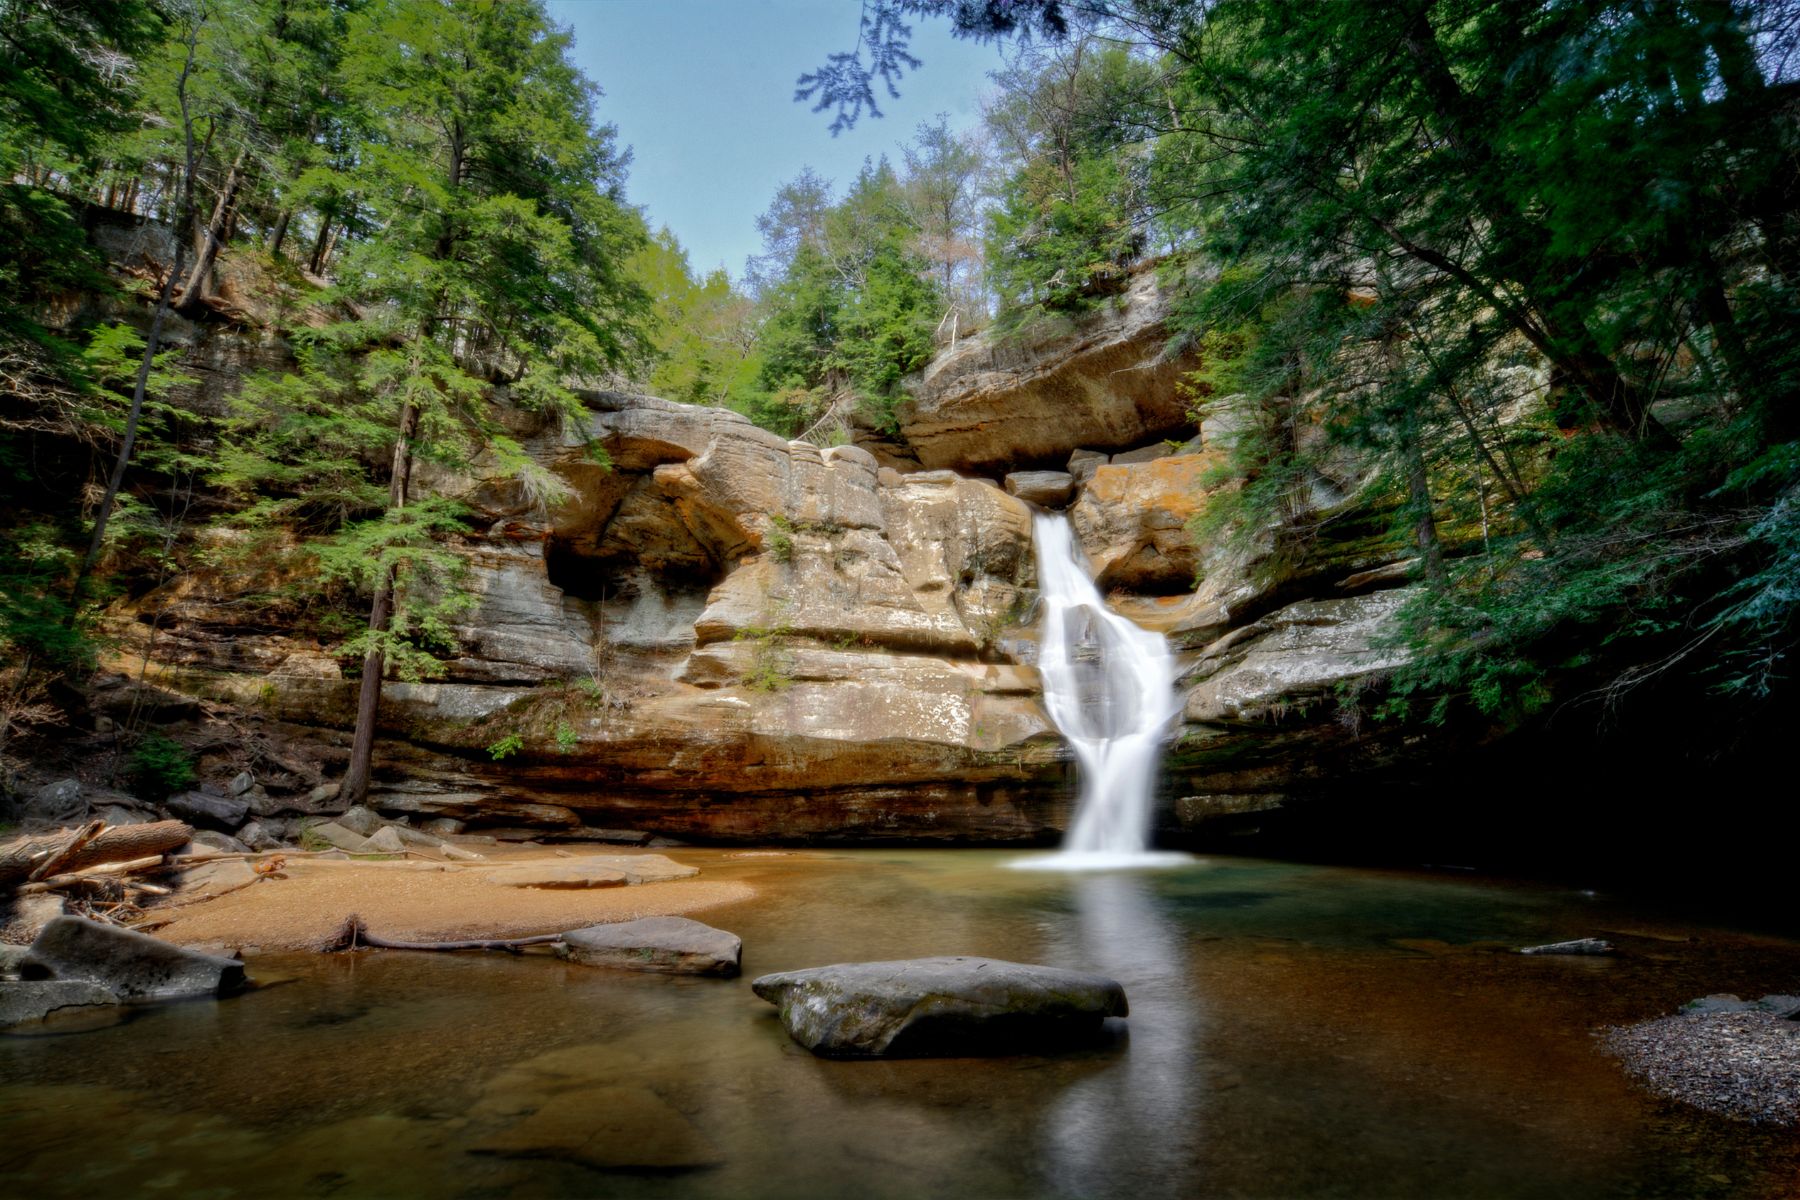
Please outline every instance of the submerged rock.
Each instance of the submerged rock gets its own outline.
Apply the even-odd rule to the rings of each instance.
[[[225,994],[243,987],[246,981],[242,961],[193,951],[137,932],[117,928],[79,917],[63,916],[51,921],[33,943],[20,966],[21,977],[30,980],[84,981],[100,985],[125,1001]]]
[[[473,1142],[468,1148],[471,1153],[508,1157],[564,1160],[599,1170],[644,1171],[695,1170],[717,1165],[724,1160],[717,1146],[665,1101],[646,1088],[604,1086],[564,1092],[554,1097],[554,1102],[528,1114],[508,1128]]]
[[[739,973],[742,942],[737,935],[680,916],[657,916],[610,924],[598,925],[566,933],[555,949],[559,956],[584,965],[663,973],[733,976]]]
[[[1126,1017],[1129,1008],[1120,983],[1099,975],[984,958],[954,956],[837,965],[761,976],[751,984],[758,997],[778,1006],[781,1020],[793,1038],[814,1053],[834,1057],[983,1055],[1048,1051],[1093,1037],[1106,1017]]]

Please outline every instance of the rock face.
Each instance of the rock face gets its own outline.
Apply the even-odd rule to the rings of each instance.
[[[1046,321],[1039,329],[1001,333],[985,330],[933,361],[900,413],[901,433],[924,467],[996,473],[1028,466],[1062,464],[1076,448],[1126,449],[1192,428],[1186,404],[1174,386],[1197,362],[1167,352],[1167,299],[1151,271],[1136,274],[1127,292],[1117,301],[1069,324]]]
[[[69,915],[52,920],[34,941],[19,970],[25,980],[77,981],[96,984],[123,1000],[151,1000],[226,994],[242,987],[246,981],[242,962],[173,945],[145,935]]]
[[[1221,460],[1217,454],[1186,454],[1175,456],[1161,455],[1143,462],[1109,464],[1095,468],[1070,516],[1102,590],[1121,589],[1143,595],[1193,592],[1201,554],[1187,526],[1206,501],[1205,479]]]
[[[659,916],[591,927],[566,933],[556,949],[559,956],[584,965],[650,972],[728,977],[738,975],[742,946],[740,937],[690,919],[674,916]]]
[[[1166,352],[1165,300],[1147,271],[1117,300],[1070,324],[968,338],[932,364],[901,408],[902,440],[882,447],[887,467],[858,445],[824,448],[775,436],[735,413],[619,392],[588,392],[586,428],[554,429],[508,412],[509,433],[568,493],[552,505],[493,460],[454,471],[421,463],[418,485],[461,500],[486,532],[458,543],[473,608],[456,618],[457,647],[440,678],[385,686],[371,808],[314,831],[351,851],[393,850],[417,831],[381,826],[396,817],[499,832],[625,830],[720,842],[1053,842],[1069,824],[1070,755],[1043,711],[1035,662],[1032,506],[1065,507],[1111,607],[1168,635],[1182,657],[1184,702],[1162,813],[1166,830],[1276,808],[1311,783],[1392,762],[1403,747],[1345,723],[1342,698],[1403,661],[1387,640],[1409,574],[1381,519],[1323,556],[1260,534],[1253,545],[1199,545],[1191,532],[1234,432],[1228,398],[1209,407],[1202,439],[1174,384],[1194,363]],[[96,696],[97,713],[150,712],[157,721],[199,720],[203,701],[232,703],[270,723],[295,752],[233,794],[187,793],[183,813],[258,846],[301,831],[292,817],[339,813],[329,781],[342,771],[356,687],[289,595],[305,557],[260,549],[233,567],[188,571],[114,609],[117,684]],[[192,346],[218,369],[192,403],[213,412],[234,384],[231,365],[283,354],[280,341],[197,330]],[[1317,481],[1307,533],[1340,526],[1359,464],[1339,463]],[[72,784],[39,807],[77,807],[94,799]],[[243,768],[236,762],[204,778],[216,786]],[[149,656],[156,687],[132,685]],[[518,746],[498,764],[489,747]]]
[[[1105,1018],[1127,1016],[1125,992],[1116,981],[1092,974],[983,958],[935,957],[899,961],[845,964],[760,976],[751,985],[758,997],[778,1006],[782,1023],[797,1042],[821,1056],[848,1057],[958,1056],[1050,1050],[1093,1037]]]

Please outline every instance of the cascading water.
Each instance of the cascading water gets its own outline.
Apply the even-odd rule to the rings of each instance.
[[[1066,516],[1038,513],[1033,520],[1039,584],[1044,613],[1039,662],[1048,714],[1077,754],[1080,790],[1074,823],[1059,853],[1014,864],[1027,868],[1074,869],[1153,865],[1189,859],[1183,854],[1153,854],[1148,850],[1153,786],[1165,738],[1179,708],[1174,686],[1174,659],[1163,636],[1142,628],[1109,610],[1082,562]]]

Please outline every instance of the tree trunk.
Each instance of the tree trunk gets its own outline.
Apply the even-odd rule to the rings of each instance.
[[[378,642],[365,656],[358,697],[357,714],[349,763],[338,797],[347,807],[362,804],[366,798],[371,780],[372,756],[385,664],[385,653]],[[402,410],[399,430],[394,444],[390,496],[390,511],[403,509],[407,503],[412,462],[411,443],[419,414],[410,404]],[[370,632],[378,635],[386,631],[391,618],[397,577],[395,567],[389,566],[377,586],[367,627]]]
[[[102,863],[128,861],[173,850],[191,840],[193,829],[183,822],[170,820],[143,824],[108,827],[78,848],[63,861],[54,863],[55,870],[66,873],[77,871]],[[0,892],[8,891],[27,879],[40,867],[61,856],[74,839],[68,832],[44,837],[25,839],[0,848]]]
[[[1416,419],[1410,417],[1405,421],[1402,437],[1410,505],[1413,509],[1413,530],[1415,543],[1421,558],[1425,579],[1434,592],[1447,590],[1448,582],[1442,546],[1435,523],[1428,471]]]
[[[319,229],[308,262],[308,271],[315,276],[321,273],[322,262],[331,228],[335,219],[335,213],[332,208],[321,209]]]
[[[289,227],[293,213],[292,207],[286,207],[280,211],[270,236],[269,245],[269,253],[272,258],[279,258]]]
[[[204,234],[198,257],[181,290],[180,311],[191,313],[196,310],[207,293],[209,280],[230,219],[234,214],[236,198],[243,176],[242,170],[247,151],[240,149],[227,174]]]

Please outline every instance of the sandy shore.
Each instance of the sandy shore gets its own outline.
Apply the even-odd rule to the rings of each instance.
[[[330,940],[351,914],[359,915],[371,933],[403,940],[450,940],[531,936],[644,916],[688,914],[750,898],[755,891],[743,882],[698,878],[615,887],[578,889],[499,886],[490,877],[512,863],[568,861],[549,850],[505,851],[487,863],[439,864],[419,861],[366,862],[289,858],[279,878],[262,879],[250,886],[208,899],[177,895],[179,906],[153,910],[152,921],[169,921],[154,930],[155,936],[181,944],[222,947],[250,952],[313,949]],[[576,847],[574,853],[620,853],[617,847]]]

